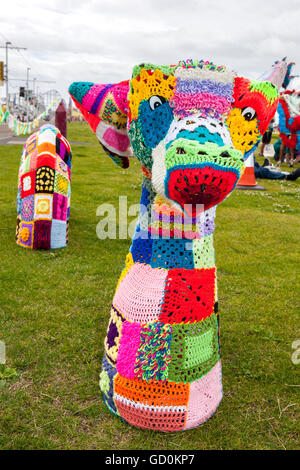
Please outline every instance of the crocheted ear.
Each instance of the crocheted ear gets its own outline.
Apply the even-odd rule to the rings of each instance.
[[[69,92],[77,108],[78,108],[97,136],[104,150],[112,159],[117,164],[123,168],[129,167],[129,161],[128,157],[133,155],[126,128],[127,127],[128,101],[129,81],[124,81],[117,84],[96,84],[89,82],[74,82],[69,88]]]

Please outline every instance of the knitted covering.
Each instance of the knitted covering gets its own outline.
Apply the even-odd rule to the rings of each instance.
[[[45,125],[27,139],[22,152],[19,176],[17,203],[17,218],[16,241],[18,245],[28,248],[37,249],[52,249],[65,247],[68,242],[68,228],[70,207],[71,151],[69,143],[54,126]]]
[[[71,95],[96,133],[101,144],[123,158],[131,154],[130,144],[143,169],[143,178],[140,213],[130,250],[113,299],[110,320],[105,341],[105,354],[99,381],[107,407],[115,414],[134,426],[161,431],[180,431],[200,425],[214,414],[222,398],[222,392],[217,285],[213,238],[216,207],[234,188],[243,171],[245,158],[253,151],[276,111],[278,100],[277,88],[269,82],[254,82],[237,76],[223,66],[216,66],[208,61],[180,61],[177,66],[159,66],[151,64],[142,64],[134,68],[131,81],[115,85],[98,85],[75,82],[70,88]],[[113,138],[109,143],[102,129],[111,129]],[[130,140],[118,140],[119,135],[128,136]]]
[[[300,153],[300,92],[294,91],[286,91],[281,93],[279,102],[278,106],[279,126],[280,136],[284,145],[291,149],[295,149]]]

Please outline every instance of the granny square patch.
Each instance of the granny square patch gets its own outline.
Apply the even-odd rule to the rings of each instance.
[[[36,150],[30,154],[26,162],[28,162],[29,167],[29,171],[35,171],[38,166],[37,163],[38,155],[38,151]]]
[[[134,263],[130,268],[122,279],[116,292],[113,300],[113,304],[122,314],[126,320],[139,323],[148,323],[157,321],[160,313],[162,300],[164,295],[165,283],[168,271],[163,269],[155,269],[146,264]]]
[[[69,182],[67,178],[62,174],[57,171],[56,170],[55,180],[54,191],[66,196],[68,195],[68,190]]]
[[[45,166],[50,168],[55,169],[56,163],[56,158],[52,155],[43,154],[37,157],[37,167],[43,167]]]
[[[190,269],[170,269],[167,276],[164,299],[161,308],[161,312],[159,316],[159,320],[166,323],[186,323],[200,321],[204,319],[213,313],[214,305],[215,279],[215,269],[197,269],[191,270]]]
[[[33,221],[34,215],[34,195],[30,195],[32,196],[28,196],[22,200],[21,207],[21,216],[22,220],[27,221]]]
[[[21,175],[21,195],[22,199],[35,193],[35,171],[30,171],[32,172],[28,172]]]
[[[51,221],[49,220],[36,220],[34,223],[34,236],[33,249],[43,249],[47,250],[50,249],[51,226]]]
[[[34,211],[34,218],[35,220],[40,219],[44,219],[51,220],[52,218],[53,195],[47,194],[37,194],[33,197],[35,198]]]
[[[208,235],[198,239],[193,240],[192,244],[193,252],[194,264],[197,269],[206,268],[211,268],[215,267],[215,259],[213,243],[213,235]]]
[[[60,156],[59,158],[56,158],[56,170],[58,171],[68,178],[69,178],[68,170],[68,166],[67,165]]]
[[[168,371],[168,379],[178,382],[190,383],[198,379],[204,375],[216,364],[219,359],[218,328],[218,324],[217,315],[214,314],[202,321],[190,324],[172,325],[172,337],[170,350],[171,358]]]
[[[137,352],[140,346],[141,338],[141,325],[137,323],[133,323],[126,321],[123,324],[121,338],[119,344],[119,349],[117,359],[117,371],[123,376],[129,378],[133,378],[137,376],[137,373],[135,372],[136,358]]]
[[[22,246],[25,247],[32,248],[33,240],[34,227],[32,222],[25,222],[21,221],[19,229],[19,233],[17,243]]]
[[[125,320],[122,315],[116,308],[112,307],[111,312],[110,319],[107,331],[107,335],[104,342],[105,349],[106,355],[109,361],[113,365],[115,365],[117,360],[119,348],[121,332],[122,332],[123,323]]]
[[[189,240],[182,239],[174,240],[170,239],[166,240],[161,238],[159,239],[154,239],[152,252],[151,263],[150,263],[152,267],[161,267],[167,269],[179,268],[192,269],[194,268],[193,254],[191,249],[189,249],[191,244]]]
[[[35,137],[34,139],[27,144],[25,154],[25,158],[29,157],[27,156],[29,155],[36,149],[37,145],[37,138]]]
[[[144,239],[138,236],[141,233],[145,233],[140,231],[136,233],[137,237],[133,239],[131,248],[130,250],[132,254],[133,260],[135,262],[149,264],[151,259],[152,245],[152,239]]]
[[[53,198],[53,218],[59,220],[66,221],[67,217],[67,208],[68,198],[58,193],[54,193]]]
[[[52,220],[51,235],[51,239],[50,248],[53,249],[61,248],[66,246],[67,242],[66,243],[67,235],[66,236],[67,229],[67,225],[65,221],[53,219]]]
[[[53,193],[54,187],[54,182],[55,170],[52,168],[48,166],[41,166],[43,167],[39,167],[36,171],[36,182],[35,191],[38,193]]]
[[[118,415],[118,412],[115,403],[113,395],[114,395],[114,380],[116,376],[117,372],[115,367],[110,364],[104,355],[102,365],[102,371],[100,374],[100,379],[99,384],[100,388],[103,393],[103,397],[105,402],[109,409],[113,414]]]
[[[21,214],[22,206],[21,189],[20,187],[19,187],[17,195],[17,215],[20,215]]]
[[[185,429],[189,429],[199,425],[207,421],[216,410],[222,399],[223,393],[222,388],[221,365],[220,359],[213,368],[205,375],[198,380],[190,384],[190,393],[189,398],[188,411],[186,420]]]

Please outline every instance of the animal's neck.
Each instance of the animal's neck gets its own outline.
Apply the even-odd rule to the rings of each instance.
[[[165,200],[160,197],[153,189],[150,178],[144,177],[142,187],[141,204],[138,224],[131,248],[132,257],[134,262],[145,262],[155,268],[161,268],[168,269],[179,268],[194,269],[211,268],[215,267],[213,240],[213,235],[215,227],[215,208],[210,209],[201,213],[194,217],[189,217],[177,209],[175,209]]]

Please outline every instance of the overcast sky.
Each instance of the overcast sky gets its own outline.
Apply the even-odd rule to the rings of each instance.
[[[40,89],[55,88],[66,98],[69,84],[74,81],[115,82],[130,78],[132,65],[147,61],[159,64],[176,64],[178,60],[190,58],[211,60],[219,65],[225,65],[251,78],[257,78],[267,70],[275,60],[287,55],[289,60],[297,63],[293,73],[300,73],[300,0],[178,0],[74,0],[52,0],[48,3],[41,0],[11,0],[1,4],[0,29],[0,45],[4,45],[5,41],[11,41],[13,45],[26,47],[28,51],[9,51],[9,73],[12,78],[25,78],[27,67],[31,67],[28,77],[43,80],[56,80],[54,85],[39,84]],[[11,82],[10,92],[16,91],[19,83]],[[0,60],[5,60],[5,50],[0,48]],[[0,92],[4,96],[4,86]]]

